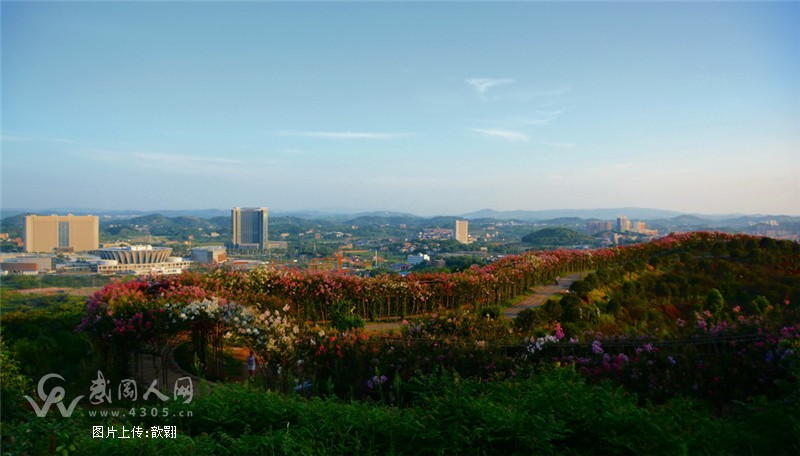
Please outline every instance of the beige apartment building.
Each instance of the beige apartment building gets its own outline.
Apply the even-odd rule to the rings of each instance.
[[[79,252],[96,250],[99,246],[99,216],[80,216],[68,215],[64,216],[52,215],[48,216],[28,215],[25,219],[25,234],[24,243],[26,252],[39,252],[50,253],[54,251],[59,252]]]
[[[465,243],[469,243],[469,239],[468,226],[469,224],[467,220],[457,220],[455,223],[455,238],[458,242]]]

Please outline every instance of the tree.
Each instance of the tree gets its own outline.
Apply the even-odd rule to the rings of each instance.
[[[543,311],[547,314],[548,319],[552,320],[557,321],[561,320],[563,311],[560,301],[556,299],[550,298],[544,303],[542,307]]]
[[[750,312],[756,315],[760,315],[767,311],[771,305],[768,299],[762,295],[758,295],[750,304]]]
[[[724,308],[724,298],[721,293],[717,288],[713,288],[706,296],[705,310],[709,311],[714,315],[719,317],[722,313]]]
[[[561,307],[563,311],[562,316],[563,321],[568,322],[580,322],[582,315],[581,309],[582,301],[577,295],[571,293],[563,296],[561,300]]]

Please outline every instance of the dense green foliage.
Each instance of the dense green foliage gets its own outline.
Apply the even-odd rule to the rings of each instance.
[[[30,297],[31,300],[43,300],[50,303],[51,307],[34,309],[26,308],[10,312],[4,311],[0,319],[5,343],[13,357],[19,361],[19,371],[32,379],[37,379],[49,373],[55,373],[61,375],[71,383],[85,387],[85,379],[90,376],[90,366],[95,366],[95,358],[90,355],[92,351],[87,337],[75,331],[83,316],[85,307],[82,298],[71,296],[63,303],[58,303],[64,295],[41,297]]]
[[[0,416],[7,421],[12,418],[24,418],[26,414],[22,406],[23,402],[23,396],[30,391],[29,378],[21,373],[18,361],[7,347],[4,340],[0,337]]]
[[[109,277],[92,274],[90,275],[38,275],[34,276],[26,275],[10,275],[0,277],[0,288],[13,290],[55,287],[75,288],[86,287],[100,287],[108,284],[111,280]]]
[[[551,369],[532,379],[500,383],[485,383],[442,374],[418,379],[408,389],[417,391],[413,404],[404,409],[366,402],[312,399],[257,392],[241,386],[221,386],[188,405],[170,404],[172,413],[191,410],[192,418],[130,418],[126,409],[118,409],[123,416],[116,418],[91,418],[85,411],[69,419],[33,419],[4,426],[4,453],[48,454],[49,439],[40,437],[54,433],[56,447],[72,448],[69,454],[118,455],[141,454],[312,454],[585,454],[791,454],[800,450],[798,411],[790,405],[762,401],[736,405],[724,416],[716,416],[700,401],[677,399],[661,405],[638,406],[636,398],[608,384],[590,385],[571,369]],[[168,423],[179,426],[176,439],[137,439],[91,438],[91,425],[115,426],[119,434],[120,428],[162,426]]]
[[[7,290],[0,290],[0,309],[3,312],[9,312],[17,310],[47,309],[56,306],[67,305],[71,304],[80,305],[84,303],[86,297],[66,294],[51,294],[45,295],[41,294],[23,293]]]
[[[332,304],[329,311],[330,325],[334,328],[341,331],[346,331],[359,328],[363,328],[365,326],[365,322],[363,318],[355,313],[355,307],[352,303],[345,301],[339,301]]]
[[[596,240],[569,228],[556,227],[554,228],[544,228],[523,236],[521,240],[523,243],[535,248],[561,247],[581,245],[595,245]]]

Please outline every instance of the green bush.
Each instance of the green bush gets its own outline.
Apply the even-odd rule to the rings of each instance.
[[[365,320],[359,315],[355,314],[355,306],[351,303],[347,301],[339,301],[330,305],[328,312],[331,327],[341,331],[345,331],[358,328],[363,328],[365,325]]]
[[[543,320],[544,314],[542,310],[534,308],[527,308],[520,311],[514,321],[514,325],[520,332],[526,333],[537,326],[546,322]]]
[[[488,307],[480,309],[480,317],[495,320],[503,315],[503,311],[499,307],[493,306]]]
[[[220,385],[188,404],[168,404],[172,413],[192,411],[192,418],[135,418],[125,415],[115,418],[91,417],[80,408],[71,418],[33,418],[10,421],[3,417],[3,454],[49,454],[50,435],[58,454],[96,455],[173,454],[321,454],[511,454],[638,454],[661,455],[686,454],[797,454],[800,449],[798,404],[762,400],[734,404],[722,415],[708,405],[696,400],[674,399],[660,405],[640,404],[637,397],[607,383],[589,384],[572,368],[550,368],[529,379],[489,383],[462,378],[441,370],[436,374],[415,377],[406,385],[415,400],[403,409],[370,402],[345,402],[334,399],[308,399],[252,389],[242,385]],[[91,437],[91,426],[163,426],[168,424],[178,426],[176,438],[100,439]]]
[[[31,386],[30,379],[20,373],[19,363],[8,349],[2,337],[0,337],[0,416],[5,420],[23,415],[24,395],[29,395],[32,390]]]

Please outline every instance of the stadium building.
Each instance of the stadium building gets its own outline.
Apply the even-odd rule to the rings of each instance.
[[[97,273],[102,274],[131,274],[136,275],[151,274],[178,274],[182,271],[189,268],[192,262],[179,257],[170,256],[172,249],[167,247],[155,247],[148,245],[135,245],[124,247],[114,247],[98,249],[96,253],[100,258],[97,264]]]

